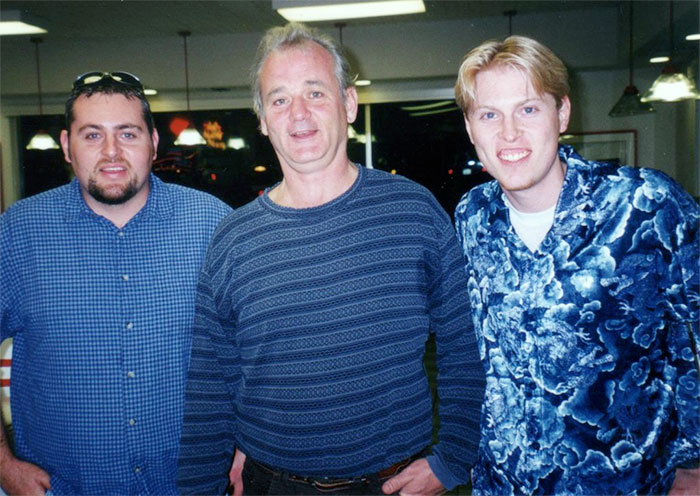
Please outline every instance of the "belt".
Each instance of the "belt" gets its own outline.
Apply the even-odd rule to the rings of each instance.
[[[336,491],[352,485],[366,483],[372,480],[380,480],[387,479],[394,476],[417,459],[425,457],[428,453],[428,448],[425,449],[374,474],[345,478],[311,477],[292,474],[277,470],[254,460],[247,460],[273,475],[284,477],[293,482],[311,485],[321,492],[328,491]]]

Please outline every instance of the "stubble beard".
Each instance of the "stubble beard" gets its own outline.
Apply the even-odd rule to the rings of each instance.
[[[138,192],[137,182],[135,177],[131,177],[127,184],[115,184],[107,186],[101,186],[93,176],[88,180],[88,193],[98,202],[108,205],[118,205],[123,204],[135,196]]]

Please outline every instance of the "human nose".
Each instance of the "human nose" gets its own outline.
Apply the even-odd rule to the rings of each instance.
[[[108,157],[114,157],[118,156],[119,152],[119,144],[118,139],[114,136],[108,134],[105,138],[103,145],[103,154]]]
[[[292,119],[297,120],[301,120],[305,119],[308,115],[308,108],[303,98],[293,98],[291,104],[291,113]]]
[[[515,141],[520,135],[520,131],[519,126],[517,121],[514,117],[510,116],[505,116],[502,121],[501,132],[502,138],[506,141]]]

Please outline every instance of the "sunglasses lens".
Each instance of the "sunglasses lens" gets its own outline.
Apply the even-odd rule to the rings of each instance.
[[[115,72],[111,73],[97,72],[91,72],[79,76],[74,83],[74,88],[77,88],[97,83],[106,78],[108,78],[118,83],[143,89],[142,85],[138,77],[126,72]]]
[[[82,85],[87,85],[95,83],[101,80],[104,77],[101,75],[91,75],[82,79],[81,82]]]
[[[110,77],[115,80],[124,84],[132,85],[137,86],[141,86],[141,82],[137,77],[132,74],[125,72],[114,72],[110,73]]]

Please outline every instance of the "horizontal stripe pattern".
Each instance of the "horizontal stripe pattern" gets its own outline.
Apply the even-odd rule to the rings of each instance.
[[[435,333],[438,351],[440,409],[450,414],[440,419],[444,440],[435,447],[430,464],[447,487],[466,481],[476,451],[483,382],[471,321],[463,259],[449,218],[429,192],[411,181],[379,171],[361,168],[353,188],[328,204],[306,210],[278,207],[264,194],[223,221],[213,239],[200,279],[196,307],[195,332],[186,397],[179,480],[180,492],[212,493],[222,491],[234,444],[259,462],[302,475],[352,476],[376,472],[419,451],[432,441],[432,400],[423,363],[425,344],[430,332]],[[201,441],[201,436],[231,443]]]

